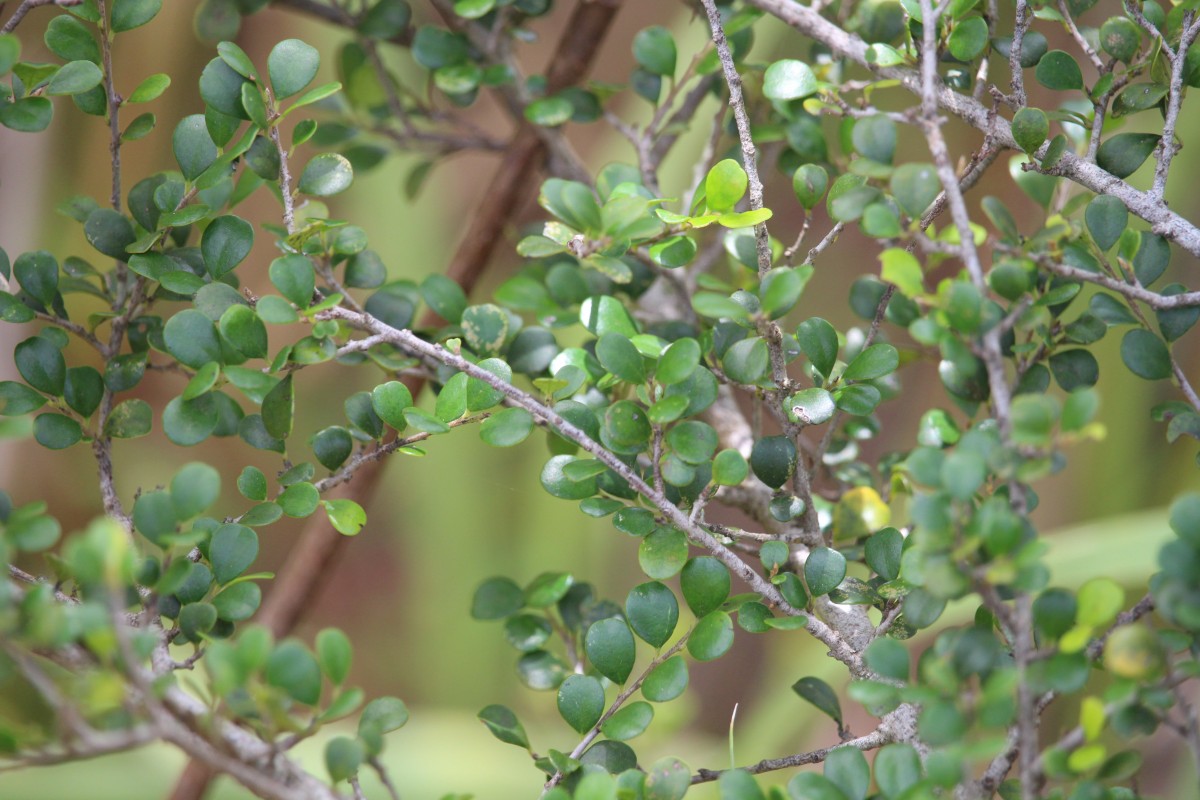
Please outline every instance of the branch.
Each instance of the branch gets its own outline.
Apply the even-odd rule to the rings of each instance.
[[[798,617],[806,612],[790,605],[773,585],[748,564],[721,544],[711,532],[689,519],[687,514],[647,483],[634,469],[571,423],[527,393],[439,345],[425,341],[410,330],[396,329],[368,315],[337,307],[320,313],[316,318],[341,320],[370,333],[406,351],[435,359],[491,386],[506,396],[514,406],[522,408],[551,425],[561,435],[577,444],[623,479],[630,487],[653,503],[669,522],[711,553],[733,573],[785,614]],[[830,648],[830,655],[847,665],[856,677],[868,674],[860,656],[836,631],[812,614],[807,616],[807,630]]]
[[[1164,310],[1200,306],[1200,291],[1183,293],[1175,295],[1163,295],[1136,284],[1130,284],[1104,274],[1088,271],[1059,262],[1047,255],[1032,253],[1024,253],[1036,261],[1039,266],[1062,277],[1095,284],[1115,292],[1130,300],[1135,300],[1145,303],[1155,310]]]
[[[1065,177],[1098,194],[1107,194],[1117,197],[1131,213],[1150,223],[1154,232],[1174,242],[1194,255],[1200,256],[1200,228],[1172,211],[1158,198],[1147,192],[1140,191],[1094,164],[1068,152],[1047,174]],[[913,94],[921,95],[921,78],[913,69],[901,67],[882,67],[866,62],[867,43],[792,0],[746,0],[747,4],[767,12],[804,34],[827,46],[837,56],[849,59],[882,77],[896,80]],[[1009,123],[972,98],[953,91],[943,85],[934,88],[937,104],[975,128],[989,134],[999,147],[1018,150]],[[1044,154],[1046,145],[1037,154]]]
[[[740,142],[743,164],[749,183],[749,202],[751,210],[763,209],[763,186],[757,170],[757,152],[752,136],[742,89],[742,82],[734,62],[723,28],[720,14],[713,0],[703,0],[712,37],[729,91],[729,104],[733,111]],[[754,226],[755,230],[759,276],[765,274],[771,267],[771,255],[768,232],[765,222]]]
[[[844,748],[854,748],[864,751],[874,750],[892,741],[892,736],[884,729],[888,726],[882,724],[870,733],[830,747],[775,759],[768,759],[743,768],[747,773],[756,774],[823,762],[833,750]],[[692,785],[718,780],[725,770],[699,769],[691,780]]]
[[[64,8],[78,6],[82,4],[85,0],[24,0],[6,23],[0,29],[0,34],[11,33],[20,23],[30,10],[43,6],[52,5]]]

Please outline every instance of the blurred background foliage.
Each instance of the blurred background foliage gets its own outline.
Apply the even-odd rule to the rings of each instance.
[[[467,432],[437,440],[423,457],[395,456],[368,511],[369,522],[319,592],[297,634],[307,639],[328,624],[342,627],[357,645],[351,680],[371,694],[398,694],[413,710],[411,721],[394,739],[385,756],[406,798],[436,797],[450,791],[496,800],[535,796],[539,775],[517,752],[493,739],[474,718],[480,707],[495,702],[510,705],[527,725],[535,749],[569,748],[575,739],[558,718],[552,695],[528,691],[515,679],[514,655],[497,626],[468,620],[469,599],[480,580],[502,573],[524,583],[543,570],[567,571],[594,584],[601,595],[619,599],[644,578],[636,567],[636,540],[544,493],[536,477],[549,451],[538,435],[515,449],[487,449]],[[1144,410],[1173,397],[1170,383],[1137,380],[1121,365],[1116,335],[1098,344],[1106,440],[1081,444],[1069,453],[1067,470],[1035,486],[1042,501],[1033,518],[1050,540],[1054,585],[1073,586],[1103,574],[1133,585],[1157,570],[1157,546],[1168,537],[1164,508],[1176,492],[1197,486],[1194,444],[1169,445]],[[822,746],[836,735],[833,724],[789,690],[798,677],[814,674],[839,687],[846,676],[813,639],[755,637],[716,662],[695,666],[689,699],[663,707],[640,749],[648,760],[671,753],[695,767],[728,767],[728,732],[736,711],[735,744],[739,757],[771,758]],[[496,157],[466,153],[438,162],[415,200],[403,188],[421,157],[391,151],[377,168],[357,176],[353,190],[329,202],[332,214],[364,227],[393,279],[416,279],[445,267]],[[42,246],[60,258],[87,250],[80,229],[53,210],[72,194],[105,197],[110,179],[101,120],[62,103],[50,133],[34,136],[0,129],[0,240],[11,255]],[[169,72],[174,84],[157,103],[158,129],[123,152],[124,185],[173,166],[169,139],[176,119],[201,109],[195,81],[214,51],[193,30],[197,1],[173,0],[152,24],[123,36],[115,55],[118,86],[132,86],[149,71]],[[178,752],[157,746],[106,759],[0,776],[2,800],[132,800],[165,797],[184,763]],[[94,464],[86,449],[54,453],[11,438],[0,445],[1,483],[18,504],[46,495],[66,530],[81,529],[100,507]],[[183,462],[198,459],[226,467],[224,501],[238,504],[232,484],[242,464],[270,465],[236,439],[212,439],[186,453],[157,433],[116,448],[118,487],[124,497],[157,486]],[[633,34],[652,23],[672,28],[684,59],[708,42],[707,30],[685,2],[625,2],[591,79],[613,83],[627,82]],[[800,311],[828,316],[838,327],[855,322],[845,301],[852,280],[876,269],[876,246],[849,231],[818,267]],[[270,8],[245,20],[236,41],[260,64],[277,40],[299,36],[325,54],[320,80],[336,80],[336,55],[347,34],[289,11]],[[920,413],[932,405],[950,406],[930,364],[904,370],[902,396],[882,409],[884,430],[867,455],[912,445]],[[329,363],[321,380],[306,380],[297,399],[297,431],[315,431],[350,393],[373,385]],[[1172,741],[1146,743],[1147,773],[1160,782],[1143,790],[1180,800],[1200,797],[1188,761]],[[567,126],[568,135],[591,168],[633,157],[627,142],[602,122]],[[572,4],[560,0],[557,11],[537,23],[538,38],[518,54],[530,72],[540,71]],[[663,191],[685,185],[708,128],[698,124],[664,166]],[[750,63],[796,54],[798,42],[782,25],[766,20],[759,25]],[[1017,215],[1039,213],[1007,178],[1001,162],[967,200],[998,194]],[[785,180],[774,197],[768,179],[767,206],[778,209],[771,230],[789,241],[802,222]],[[262,570],[279,567],[303,521],[279,522],[263,539]],[[481,302],[518,264],[515,229],[472,298]],[[472,111],[476,124],[496,135],[508,135],[509,119],[483,94]],[[38,33],[55,10],[39,8],[18,29],[28,60],[40,61]],[[154,406],[179,392],[183,377],[161,372],[138,390]],[[1167,197],[1185,218],[1200,215],[1200,197],[1186,181],[1176,181]],[[625,91],[607,105],[626,121],[650,117],[649,105]],[[264,290],[271,248],[261,236],[247,288]],[[275,201],[261,192],[238,213],[255,220],[277,220]],[[1200,171],[1200,150],[1184,148],[1175,167],[1181,176]],[[402,74],[418,74],[407,51],[392,47],[384,53]],[[917,134],[902,141],[899,158],[927,159]],[[300,748],[297,755],[318,770],[323,737]],[[964,153],[973,141],[965,128],[950,126],[952,149]],[[1170,270],[1195,274],[1195,261],[1176,248]],[[247,792],[222,779],[211,797],[244,798]],[[9,349],[28,332],[7,324],[0,331]],[[1200,134],[1200,119],[1181,122],[1183,141]],[[1200,349],[1191,350],[1184,370],[1200,371]],[[865,728],[868,718],[850,708],[848,726]],[[814,231],[828,230],[823,205],[815,212]],[[530,203],[523,220],[537,226],[541,211]],[[975,611],[968,600],[956,610],[963,622]],[[0,696],[0,715],[22,699]],[[3,363],[0,380],[17,377],[11,363]],[[1075,710],[1055,707],[1068,725]]]

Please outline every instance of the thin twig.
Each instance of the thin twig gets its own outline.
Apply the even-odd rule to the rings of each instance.
[[[20,23],[30,10],[43,6],[52,5],[64,8],[82,5],[85,0],[23,0],[6,23],[0,29],[0,34],[11,33]]]

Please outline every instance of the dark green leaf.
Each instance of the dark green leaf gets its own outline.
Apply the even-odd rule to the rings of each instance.
[[[870,786],[870,770],[865,757],[858,748],[843,746],[832,750],[825,759],[824,776],[840,788],[847,800],[864,800]]]
[[[575,674],[567,677],[559,687],[557,695],[557,706],[560,716],[576,731],[582,734],[591,729],[599,720],[604,710],[605,702],[605,693],[601,682],[595,677]]]
[[[88,60],[96,64],[101,64],[101,52],[94,36],[85,24],[68,15],[59,15],[50,20],[43,38],[48,49],[64,61]],[[2,69],[0,74],[8,73],[9,69]]]
[[[293,699],[306,705],[315,706],[320,699],[321,687],[321,675],[319,665],[309,650],[296,640],[289,639],[277,645],[272,651],[266,662],[264,677],[268,685],[278,687]]]
[[[46,88],[46,94],[53,96],[60,95],[71,95],[84,93],[99,85],[103,78],[103,74],[98,66],[90,61],[83,60],[69,62],[59,69],[50,80]]]
[[[1103,142],[1097,150],[1096,163],[1103,169],[1120,178],[1125,178],[1133,174],[1151,154],[1158,145],[1162,135],[1147,133],[1123,133],[1114,135]]]
[[[77,443],[81,440],[83,433],[80,424],[72,418],[60,414],[50,413],[45,413],[37,416],[34,420],[33,430],[35,440],[44,447],[54,450],[64,449]]]
[[[1018,110],[1012,120],[1012,130],[1013,136],[1022,150],[1031,154],[1037,150],[1046,139],[1049,133],[1049,121],[1044,111],[1034,108],[1026,107]]]
[[[226,215],[215,218],[205,230],[202,238],[201,247],[207,269],[214,278],[219,278],[232,270],[246,258],[253,244],[253,227],[247,222],[236,216]]]
[[[502,619],[520,610],[525,605],[524,594],[520,587],[509,578],[495,577],[487,580],[478,587],[472,600],[471,615],[474,619],[487,620]]]
[[[176,127],[173,136],[173,152],[183,174],[187,180],[193,180],[205,171],[218,157],[217,147],[207,129],[204,116],[197,114],[183,118]]]
[[[720,609],[712,612],[698,621],[687,644],[688,653],[698,661],[709,661],[714,660],[726,654],[732,646],[734,639],[733,621],[729,614]]]
[[[477,717],[489,730],[500,741],[528,749],[529,743],[523,727],[514,713],[506,707],[499,705],[489,705],[480,711]]]
[[[846,559],[839,551],[826,547],[820,547],[813,550],[809,555],[804,568],[805,578],[809,591],[814,597],[825,595],[840,584],[846,575]]]
[[[618,684],[623,684],[632,670],[635,658],[635,641],[629,627],[622,618],[609,618],[597,622],[588,628],[584,643],[585,652],[593,667],[601,674]]]
[[[1085,220],[1089,231],[1100,250],[1108,252],[1126,230],[1128,219],[1128,213],[1123,203],[1118,199],[1110,195],[1102,195],[1096,197],[1089,203],[1085,212]]]
[[[221,584],[227,583],[242,573],[251,565],[258,554],[259,544],[257,535],[251,528],[237,524],[226,524],[216,530],[209,545],[209,553],[210,561],[216,581]]]
[[[769,436],[756,441],[752,449],[749,463],[755,474],[761,481],[772,488],[777,489],[789,480],[796,466],[797,452],[794,443],[785,436]]]
[[[660,582],[652,581],[640,585],[631,590],[626,600],[625,611],[631,627],[637,635],[656,648],[662,647],[672,634],[678,621],[679,611],[678,602],[670,589]]]
[[[731,585],[729,570],[721,563],[711,556],[702,556],[690,559],[683,568],[680,579],[681,589],[688,606],[697,617],[704,617],[721,606],[728,596]]]
[[[162,7],[162,0],[114,0],[112,7],[111,29],[115,32],[122,32],[132,30],[146,24],[156,16]]]
[[[903,682],[908,681],[910,676],[910,663],[908,651],[903,644],[893,638],[882,637],[874,640],[868,647],[864,654],[867,665],[876,673],[890,679]]]
[[[0,103],[0,124],[14,131],[34,133],[45,130],[49,125],[53,115],[53,107],[49,98],[39,96],[22,98],[10,103]]]
[[[843,724],[843,718],[837,693],[824,681],[814,676],[808,676],[800,679],[792,685],[792,689],[803,699],[810,703],[837,723],[840,729]]]
[[[290,372],[267,393],[262,402],[262,419],[268,434],[278,439],[285,439],[292,433],[295,403],[293,383],[294,373]]]
[[[14,350],[14,358],[17,369],[24,380],[34,388],[46,394],[58,396],[63,395],[66,376],[65,360],[60,349],[47,339],[40,336],[34,336],[19,343]]]
[[[1061,50],[1054,50],[1045,54],[1038,63],[1035,72],[1035,76],[1039,83],[1052,90],[1065,91],[1082,89],[1084,85],[1081,71],[1076,61],[1067,53]]]
[[[889,344],[878,343],[872,345],[855,357],[846,368],[841,377],[845,380],[873,380],[887,375],[896,370],[899,365],[899,356],[897,350]]]
[[[1169,349],[1162,339],[1147,330],[1136,328],[1126,333],[1121,344],[1121,357],[1126,366],[1136,375],[1147,380],[1162,380],[1171,377],[1172,369]]]
[[[649,73],[669,78],[673,76],[676,68],[677,50],[675,42],[670,31],[661,26],[652,26],[638,32],[633,38],[632,49],[636,62]]]
[[[317,50],[299,39],[286,39],[275,45],[268,56],[268,71],[272,87],[278,100],[294,95],[309,85],[316,74],[321,59]]]

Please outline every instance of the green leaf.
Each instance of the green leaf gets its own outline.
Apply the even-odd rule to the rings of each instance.
[[[141,494],[134,502],[132,516],[135,528],[152,543],[160,543],[164,537],[175,532],[178,522],[173,501],[166,491],[153,491]]]
[[[226,309],[220,318],[218,328],[223,338],[246,358],[265,358],[268,354],[268,335],[264,324],[255,311],[244,305],[236,304]]]
[[[315,76],[320,62],[319,51],[299,39],[288,39],[275,44],[268,57],[268,71],[272,87],[277,99],[289,97],[299,92],[309,85]]]
[[[864,754],[858,748],[843,746],[833,750],[827,755],[824,767],[824,776],[837,786],[848,800],[865,800],[870,784],[870,770]]]
[[[1101,143],[1096,154],[1096,163],[1103,169],[1120,178],[1125,178],[1134,173],[1157,147],[1161,139],[1161,135],[1148,133],[1124,133],[1114,135]]]
[[[833,417],[836,407],[833,397],[826,389],[814,387],[802,391],[788,397],[786,403],[788,415],[792,421],[805,425],[817,425],[826,422]]]
[[[131,222],[123,215],[110,209],[100,208],[90,213],[84,227],[84,233],[89,243],[100,252],[115,259],[124,261],[127,257],[127,247],[135,241],[136,236]]]
[[[227,583],[243,573],[253,562],[258,555],[259,545],[257,534],[249,527],[232,523],[221,526],[214,532],[209,547],[209,558],[216,581],[221,584]],[[183,517],[177,512],[176,517]]]
[[[984,52],[988,45],[989,32],[987,22],[981,17],[974,16],[960,21],[956,24],[947,41],[947,48],[956,59],[965,62],[970,62]]]
[[[1082,73],[1078,64],[1069,54],[1061,50],[1052,50],[1044,55],[1038,63],[1035,72],[1035,79],[1048,89],[1060,91],[1079,90],[1084,88]]]
[[[597,672],[618,684],[623,684],[632,670],[636,653],[633,635],[625,621],[620,618],[608,618],[594,623],[588,628],[584,641],[584,649],[588,659]]]
[[[318,490],[309,482],[300,482],[288,486],[278,497],[276,501],[286,515],[295,518],[305,518],[313,513],[320,502],[320,496]]]
[[[666,443],[678,457],[688,464],[703,464],[711,461],[719,443],[716,431],[706,423],[696,420],[688,420],[673,426],[666,435]]]
[[[308,162],[301,174],[298,184],[298,189],[301,193],[321,197],[328,196],[342,192],[349,187],[353,179],[353,170],[351,164],[344,156],[334,153],[324,153],[316,156]]]
[[[1045,112],[1039,109],[1028,107],[1018,109],[1013,118],[1012,125],[1013,136],[1019,146],[1027,153],[1032,154],[1043,144],[1049,134],[1049,122]]]
[[[641,68],[652,74],[672,78],[676,70],[677,50],[675,42],[670,31],[661,26],[652,26],[638,32],[633,38],[632,49],[635,60]]]
[[[1095,578],[1083,584],[1077,592],[1078,610],[1076,620],[1077,624],[1095,628],[1109,624],[1121,610],[1125,601],[1125,592],[1116,582],[1109,578]]]
[[[295,305],[303,309],[311,304],[315,287],[315,274],[309,258],[299,255],[290,255],[273,260],[268,270],[270,281],[280,293]]]
[[[605,693],[601,682],[595,677],[575,674],[567,677],[559,687],[557,694],[557,708],[563,719],[578,733],[586,733],[598,722],[604,710],[605,702]]]
[[[681,589],[688,606],[697,617],[704,617],[721,606],[728,597],[731,585],[729,570],[720,562],[710,556],[701,556],[690,559],[682,569],[680,580]]]
[[[698,621],[687,644],[688,653],[698,661],[711,661],[723,656],[731,649],[734,639],[733,619],[725,611],[715,610]]]
[[[338,532],[347,536],[357,535],[366,523],[366,515],[364,509],[356,502],[349,499],[340,498],[331,500],[321,501],[331,525]],[[298,484],[303,487],[309,484]]]
[[[749,475],[749,466],[745,459],[738,451],[731,449],[726,449],[715,455],[712,466],[712,480],[716,485],[725,486],[739,486]]]
[[[112,7],[111,28],[113,32],[124,32],[143,26],[152,20],[160,12],[162,5],[162,0],[114,0]]]
[[[763,483],[774,489],[782,487],[791,477],[796,466],[797,452],[794,443],[785,436],[770,436],[757,440],[753,446],[749,463],[755,474]]]
[[[852,360],[843,373],[842,380],[854,380],[858,381],[873,380],[887,375],[894,371],[899,365],[899,355],[897,350],[889,344],[879,343],[871,345]]]
[[[321,673],[318,663],[309,650],[296,640],[288,639],[275,646],[267,660],[264,672],[264,678],[267,684],[281,689],[294,700],[313,707],[319,702],[321,690]]]
[[[67,63],[51,78],[46,88],[46,94],[53,96],[80,94],[98,86],[103,79],[103,74],[98,66],[90,61],[82,60]]]
[[[508,314],[498,306],[491,304],[469,306],[462,313],[461,323],[467,344],[475,351],[481,354],[489,354],[498,353],[507,339],[510,326]]]
[[[208,464],[193,462],[182,467],[173,478],[170,485],[170,495],[175,506],[176,516],[181,520],[186,520],[198,516],[215,503],[219,495],[221,482],[219,472]]]
[[[643,701],[638,701],[628,704],[610,716],[601,726],[601,731],[609,740],[626,741],[640,735],[648,728],[654,717],[654,711],[651,705]]]
[[[421,294],[426,303],[440,316],[448,322],[453,323],[459,322],[468,303],[467,299],[461,287],[454,280],[439,274],[431,274],[424,279],[421,284]]]
[[[325,744],[324,759],[326,768],[334,785],[357,775],[359,768],[367,756],[362,744],[358,741],[345,736],[335,736]]]
[[[48,97],[24,97],[11,103],[0,103],[0,124],[14,131],[34,133],[45,130],[50,124],[53,114],[53,106]]]
[[[358,729],[360,736],[366,734],[382,735],[399,729],[405,725],[409,718],[409,711],[403,702],[399,698],[386,696],[373,699],[364,709],[360,717]],[[515,727],[520,728],[519,722]],[[481,719],[484,712],[480,712]]]
[[[290,372],[267,393],[262,402],[262,419],[268,434],[277,439],[285,439],[292,433],[295,403],[293,381],[294,373]]]
[[[819,373],[827,378],[830,374],[836,362],[838,350],[838,340],[836,331],[830,323],[823,319],[815,317],[804,321],[797,328],[796,337],[802,351]]]
[[[199,87],[201,98],[211,109],[236,120],[245,120],[249,117],[242,103],[242,85],[247,82],[246,78],[238,73],[219,57],[211,60],[202,71],[199,81]]]
[[[813,772],[800,772],[788,784],[788,795],[793,800],[847,800],[846,795],[832,782],[827,778]]]
[[[769,352],[766,341],[762,338],[755,336],[736,342],[725,353],[722,359],[722,365],[728,378],[732,381],[746,385],[754,385],[767,378],[770,369]]]
[[[734,207],[746,193],[748,186],[748,177],[742,166],[732,159],[725,159],[713,166],[707,174],[705,182],[706,201],[709,209],[716,212],[732,211]]]
[[[839,700],[837,694],[825,681],[813,676],[800,678],[792,686],[793,691],[803,699],[834,720],[840,729],[843,725],[843,718]]]
[[[628,338],[620,334],[611,332],[602,335],[596,343],[596,357],[604,368],[617,377],[630,384],[639,384],[646,380],[645,364],[642,356]]]
[[[265,474],[258,467],[247,466],[242,471],[237,480],[237,485],[240,493],[249,500],[260,502],[265,501],[267,496],[267,483]]]
[[[805,563],[804,571],[805,579],[810,593],[815,597],[827,594],[839,585],[846,576],[846,559],[840,552],[828,547],[820,547],[813,549]]]
[[[656,648],[661,648],[666,642],[674,631],[678,621],[679,607],[676,597],[668,587],[656,580],[635,586],[630,592],[625,602],[625,613],[631,627],[638,636]]]
[[[693,373],[700,362],[702,354],[700,346],[694,338],[684,338],[676,341],[667,347],[659,358],[655,370],[655,379],[664,386],[674,385],[687,379]]]
[[[1119,199],[1110,195],[1102,195],[1094,198],[1088,205],[1085,211],[1085,221],[1093,239],[1101,251],[1108,251],[1113,247],[1126,229],[1128,221],[1128,211]]]
[[[524,593],[518,585],[507,577],[494,577],[483,582],[476,590],[472,600],[471,615],[474,619],[485,620],[503,619],[520,610],[525,604]]]
[[[60,349],[47,339],[40,336],[33,336],[19,343],[14,350],[14,360],[18,371],[23,379],[35,389],[46,394],[58,396],[63,395],[67,372],[64,358]]]
[[[876,755],[874,762],[874,772],[876,783],[888,798],[900,798],[909,789],[920,781],[922,776],[922,764],[916,749],[908,743],[898,742],[884,746]]]
[[[911,668],[908,650],[897,640],[885,637],[874,639],[863,654],[866,662],[870,669],[887,678],[897,681],[905,682],[909,680]]]
[[[893,159],[896,143],[896,124],[888,117],[882,114],[877,114],[859,119],[855,122],[851,134],[852,142],[855,150],[862,155],[880,164],[890,164]]]
[[[349,430],[341,426],[330,426],[315,433],[310,442],[318,462],[327,469],[332,471],[338,469],[353,452],[354,442]]]
[[[766,796],[753,776],[744,769],[732,769],[723,771],[718,779],[718,783],[721,800],[765,800]]]
[[[65,449],[77,443],[82,439],[83,433],[81,426],[76,420],[60,414],[50,413],[39,414],[34,420],[33,431],[35,440],[44,447],[54,450]]]
[[[340,685],[344,683],[350,668],[352,657],[352,648],[349,638],[341,630],[334,628],[327,628],[320,631],[315,638],[315,646],[317,659],[322,671],[334,685]]]
[[[810,67],[801,61],[790,59],[784,59],[772,63],[766,70],[763,77],[763,94],[771,100],[784,102],[807,97],[816,93],[818,88],[817,81]]]
[[[1119,61],[1129,63],[1133,61],[1141,46],[1141,33],[1139,27],[1129,18],[1122,16],[1108,18],[1101,26],[1099,32],[1100,45],[1104,52]]]
[[[771,319],[777,319],[788,313],[798,302],[811,274],[804,267],[798,268],[781,267],[770,270],[763,276],[760,292],[762,311]]]
[[[642,693],[645,698],[653,702],[667,702],[680,696],[685,690],[689,681],[687,662],[682,656],[676,655],[663,662],[650,671],[643,682],[641,688]]]
[[[176,126],[173,136],[173,153],[186,180],[194,180],[216,161],[218,154],[217,147],[209,133],[205,121],[204,115],[198,114],[184,117]]]
[[[480,430],[480,438],[486,443],[495,447],[511,447],[525,440],[532,431],[534,421],[532,415],[527,411],[521,408],[507,408],[494,413],[482,423]]]
[[[360,18],[357,29],[362,34],[373,38],[386,39],[394,37],[407,27],[411,19],[411,8],[405,0],[379,0]]]
[[[916,257],[906,250],[901,248],[890,248],[879,255],[882,266],[880,276],[883,280],[894,284],[905,297],[914,298],[924,294],[924,275],[921,266]]]
[[[568,99],[557,96],[536,99],[524,108],[524,116],[531,123],[545,127],[555,127],[564,124],[570,120],[574,112],[574,108]]]
[[[823,167],[815,164],[803,164],[794,171],[792,182],[793,190],[798,200],[806,211],[811,211],[821,200],[828,188],[829,182],[828,174]]]
[[[64,61],[88,60],[96,64],[101,64],[101,50],[92,32],[84,23],[68,15],[59,15],[50,20],[43,38],[48,49]],[[0,70],[0,75],[8,72],[17,59],[15,54],[4,60],[9,61],[7,68]],[[15,36],[6,35],[6,41],[18,42]],[[18,55],[20,48],[13,48]]]
[[[646,800],[682,800],[691,785],[691,771],[687,764],[674,757],[667,757],[654,762],[647,771],[643,795]]]
[[[1172,369],[1169,349],[1162,339],[1147,330],[1136,328],[1127,332],[1122,341],[1120,350],[1122,360],[1132,373],[1146,380],[1163,380],[1171,377]]]
[[[207,393],[188,401],[178,397],[171,400],[163,410],[162,421],[164,432],[172,443],[182,446],[192,446],[205,440],[215,431],[220,419],[218,409],[211,393]]]
[[[865,556],[866,562],[873,572],[888,581],[894,580],[899,577],[901,556],[904,543],[904,536],[895,528],[889,527],[878,531],[869,538],[865,545]]]
[[[46,398],[23,384],[13,381],[0,381],[0,415],[7,416],[21,416],[42,407],[46,402]]]
[[[524,729],[517,717],[511,710],[504,706],[498,705],[489,705],[480,711],[477,717],[489,730],[500,741],[529,749],[529,743]]]

